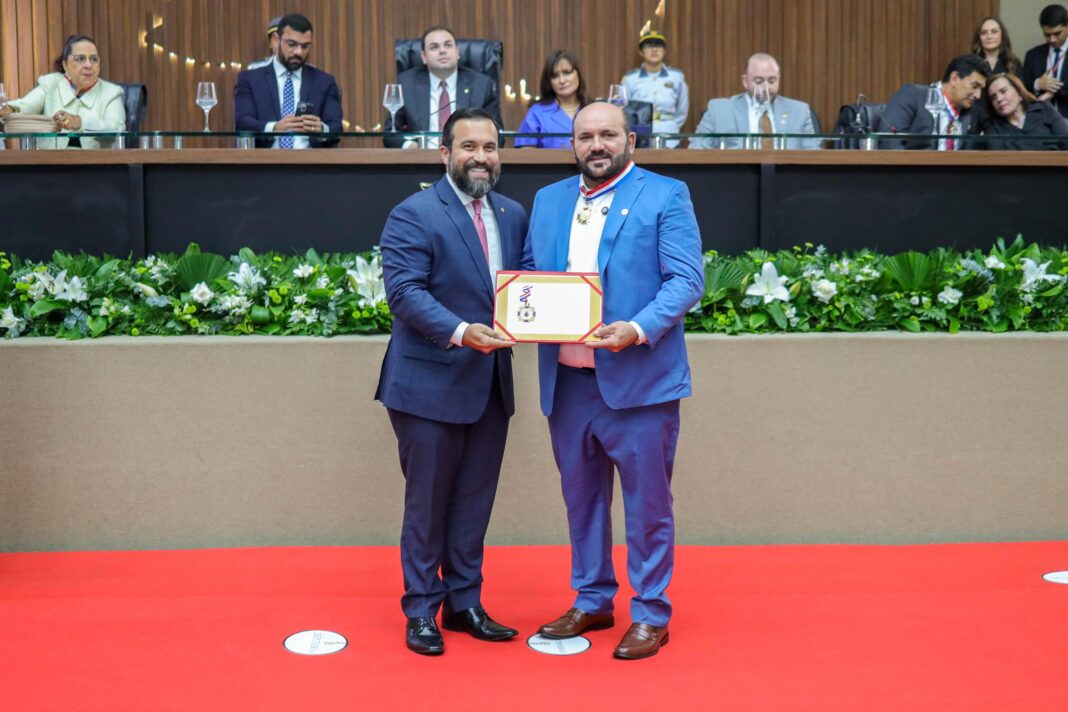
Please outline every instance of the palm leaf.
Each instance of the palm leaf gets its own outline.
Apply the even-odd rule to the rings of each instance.
[[[175,263],[176,281],[181,287],[183,291],[189,291],[199,283],[204,283],[209,285],[215,280],[226,275],[230,266],[228,261],[221,256],[209,253],[187,253]]]
[[[911,251],[886,258],[883,262],[884,272],[889,275],[892,281],[904,292],[920,292],[927,291],[934,286],[934,279],[938,265],[936,259],[917,252]]]
[[[725,261],[712,264],[706,267],[706,294],[713,294],[723,291],[728,291],[739,288],[743,283],[747,275],[740,265],[735,261]]]

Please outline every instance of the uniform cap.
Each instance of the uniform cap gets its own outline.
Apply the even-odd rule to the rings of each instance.
[[[650,30],[641,35],[639,42],[639,48],[640,48],[647,43],[654,44],[658,44],[666,46],[666,39],[663,33],[656,30]]]
[[[282,17],[280,16],[275,18],[270,21],[267,27],[267,34],[268,38],[271,34],[278,32],[280,21],[281,23]]]

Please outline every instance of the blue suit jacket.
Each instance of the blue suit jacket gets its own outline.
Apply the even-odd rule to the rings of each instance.
[[[376,398],[392,409],[447,423],[473,423],[483,414],[494,380],[498,379],[507,414],[514,413],[511,350],[500,350],[487,356],[471,348],[450,347],[450,338],[461,321],[492,325],[495,292],[474,223],[444,176],[430,188],[409,197],[392,210],[381,236],[382,263],[388,303],[395,318],[391,338],[383,363]],[[491,192],[487,199],[497,220],[504,270],[519,269],[528,219],[522,205],[502,195]]]
[[[273,62],[261,68],[239,72],[234,91],[235,131],[264,131],[266,124],[281,119],[281,103],[274,66]],[[332,133],[342,131],[342,110],[340,100],[340,92],[333,76],[306,64],[302,69],[300,94],[295,103],[308,102],[314,106],[313,114],[319,117]],[[336,145],[340,139],[320,139],[312,137],[310,143],[314,148]],[[256,147],[269,147],[273,142],[269,139],[256,139]]]
[[[690,395],[692,391],[682,324],[687,311],[702,297],[704,288],[702,242],[686,184],[636,167],[617,189],[603,232],[598,254],[598,267],[604,291],[603,321],[607,324],[621,320],[638,322],[649,342],[614,353],[599,349],[595,354],[597,382],[604,401],[614,410],[666,402]],[[544,271],[565,271],[570,237],[580,178],[576,176],[546,187],[535,196],[523,268]],[[539,345],[541,408],[547,417],[553,410],[559,345]]]

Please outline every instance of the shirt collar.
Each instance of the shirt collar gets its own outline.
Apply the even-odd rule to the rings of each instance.
[[[749,92],[745,92],[746,101],[750,112],[757,113],[772,112],[775,97],[771,97],[769,101],[763,105],[758,105]]]
[[[280,79],[284,79],[286,74],[290,72],[285,66],[281,64],[276,56],[272,61],[276,76]],[[303,67],[299,68],[299,69],[292,71],[293,78],[299,81],[302,77],[302,71]]]
[[[581,197],[588,201],[598,198],[614,190],[625,178],[630,173],[634,166],[633,160],[630,160],[625,167],[616,174],[593,188],[587,188],[584,180],[581,175],[579,183]]]
[[[667,65],[662,65],[660,71],[655,75],[658,77],[665,78],[668,76]],[[644,78],[652,75],[645,69],[644,65],[640,65],[639,70],[639,76]]]

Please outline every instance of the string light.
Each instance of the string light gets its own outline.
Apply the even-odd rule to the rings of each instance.
[[[184,56],[184,62],[187,67],[192,67],[201,63],[205,69],[211,69],[217,64],[220,70],[232,69],[239,70],[243,69],[243,63],[235,60],[227,61],[217,61],[187,56]],[[163,26],[163,19],[157,16],[153,18],[151,30],[140,33],[141,46],[147,49],[149,45],[149,33]],[[170,59],[178,61],[180,57],[175,50],[168,50],[161,44],[153,40],[151,46],[154,52],[167,55]]]

